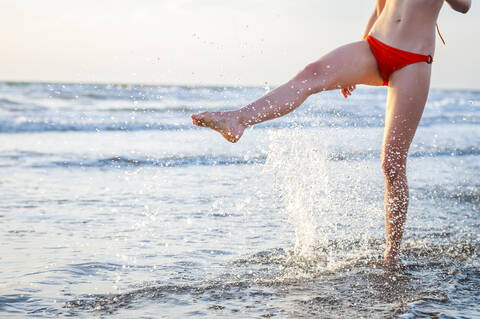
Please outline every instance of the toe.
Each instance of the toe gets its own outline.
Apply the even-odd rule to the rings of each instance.
[[[201,122],[197,119],[193,117],[192,118],[192,123],[197,126],[201,126]]]

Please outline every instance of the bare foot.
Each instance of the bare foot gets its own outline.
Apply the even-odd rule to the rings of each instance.
[[[233,116],[231,112],[204,112],[200,113],[191,115],[192,121],[194,125],[203,127],[207,127],[217,131],[228,141],[234,143],[238,141],[243,134],[246,126],[240,123],[238,119]]]
[[[404,269],[405,266],[402,263],[399,257],[398,256],[398,251],[392,252],[385,251],[383,263],[384,267],[390,270],[397,270]]]

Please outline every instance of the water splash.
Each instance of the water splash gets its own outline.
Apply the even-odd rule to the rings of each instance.
[[[325,260],[324,268],[337,268],[349,260],[378,256],[382,249],[373,251],[370,246],[371,241],[383,240],[383,218],[382,197],[383,193],[380,168],[375,161],[365,159],[352,161],[348,160],[340,162],[332,160],[329,148],[335,153],[335,149],[341,144],[349,143],[339,130],[335,136],[321,129],[308,130],[301,128],[270,132],[270,144],[265,166],[266,170],[273,172],[275,190],[282,202],[289,221],[293,226],[295,232],[294,247],[295,257],[310,259]],[[355,141],[361,143],[363,138],[357,135]]]
[[[316,235],[317,217],[327,202],[328,178],[326,166],[327,154],[327,147],[326,140],[320,133],[309,134],[301,129],[270,131],[270,145],[265,167],[267,171],[273,172],[275,179],[274,187],[284,204],[289,222],[294,226],[295,234],[294,252],[298,255],[304,257],[312,257],[317,239]]]

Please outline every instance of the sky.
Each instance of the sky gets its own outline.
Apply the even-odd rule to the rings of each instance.
[[[91,82],[202,85],[262,85],[275,86],[288,80],[307,64],[314,61],[338,46],[361,39],[364,27],[374,6],[374,1],[344,0],[236,0],[81,0],[0,0],[0,38],[2,50],[0,57],[0,81]],[[438,38],[432,77],[432,88],[451,88],[480,89],[480,82],[475,78],[480,72],[480,64],[477,59],[480,52],[480,13],[474,2],[469,13],[465,15],[455,12],[445,4],[439,19],[439,25],[446,42],[445,47]]]

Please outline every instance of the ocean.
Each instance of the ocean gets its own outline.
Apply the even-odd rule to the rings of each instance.
[[[291,115],[247,129],[239,143],[229,144],[217,132],[193,126],[188,115],[205,110],[228,110],[240,107],[271,90],[265,87],[179,86],[1,82],[0,95],[0,318],[78,317],[83,318],[353,318],[480,318],[480,91],[432,89],[408,159],[408,175],[411,199],[401,256],[405,268],[393,272],[380,265],[384,247],[383,180],[379,157],[384,123],[386,88],[359,87],[348,100],[335,91],[312,96]]]

